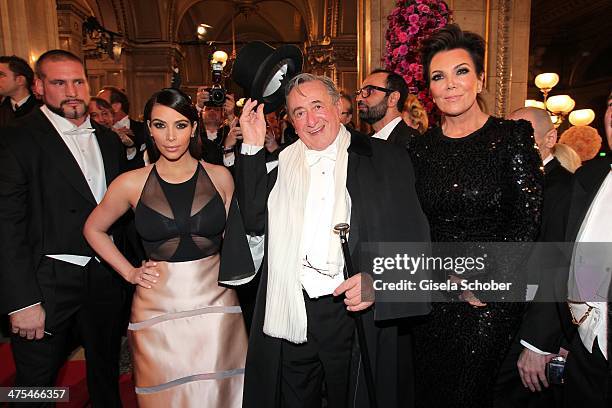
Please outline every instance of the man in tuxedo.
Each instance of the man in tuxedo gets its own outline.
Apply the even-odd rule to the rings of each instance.
[[[121,279],[113,270],[98,261],[82,235],[82,228],[89,214],[101,200],[108,186],[125,165],[125,156],[118,140],[110,131],[90,121],[87,111],[89,88],[82,61],[70,52],[62,50],[51,50],[40,56],[36,65],[36,92],[42,96],[44,104],[26,117],[17,120],[3,131],[9,136],[0,140],[0,285],[0,312],[9,312],[12,333],[11,342],[16,368],[15,386],[53,386],[59,369],[64,362],[76,337],[84,347],[87,366],[87,381],[91,401],[94,407],[120,407],[118,383],[121,324],[120,313],[125,298]],[[121,230],[116,226],[111,230],[116,241],[122,240]]]
[[[612,157],[608,156],[594,159],[585,163],[576,173],[571,195],[571,200],[566,237],[576,243],[569,272],[568,285],[568,305],[570,312],[570,320],[577,328],[577,333],[572,340],[565,370],[566,374],[566,406],[610,407],[612,403],[612,365],[609,360],[612,347],[612,274],[610,254],[612,249]],[[605,122],[607,140],[612,140],[612,94],[608,98]],[[593,282],[598,283],[587,290],[588,285]],[[590,256],[583,256],[591,252]]]
[[[413,171],[406,150],[347,128],[340,124],[341,104],[339,92],[329,78],[302,73],[289,81],[286,87],[287,109],[300,139],[280,152],[277,166],[266,166],[264,145],[266,132],[263,104],[255,109],[256,101],[246,101],[240,121],[244,143],[237,155],[235,172],[237,205],[230,209],[223,250],[220,281],[240,285],[253,278],[255,272],[249,248],[245,248],[245,231],[253,244],[260,242],[258,262],[262,268],[251,332],[245,372],[244,407],[321,407],[323,383],[327,391],[328,406],[369,406],[361,361],[352,362],[354,323],[351,313],[360,313],[364,322],[379,407],[404,407],[407,401],[403,394],[407,387],[399,382],[399,371],[412,369],[398,362],[399,345],[397,331],[398,319],[427,314],[431,308],[427,302],[400,303],[373,302],[370,274],[360,273],[346,280],[343,276],[344,262],[338,237],[332,230],[338,222],[350,223],[349,246],[355,265],[359,265],[363,242],[429,242],[429,227],[416,196]],[[245,225],[236,221],[238,207]]]
[[[112,128],[119,136],[124,146],[129,169],[136,169],[144,166],[144,160],[143,156],[146,149],[146,137],[144,123],[139,121],[134,120],[129,117],[130,106],[128,97],[123,91],[116,87],[112,86],[105,86],[100,91],[97,96],[105,100],[111,105],[113,117],[113,123]]]
[[[15,119],[24,116],[29,113],[35,108],[39,106],[38,102],[32,94],[32,86],[34,79],[34,73],[26,61],[14,55],[12,56],[0,56],[0,97],[3,97],[0,109],[0,127],[5,126]]]
[[[528,306],[518,335],[501,368],[498,380],[499,398],[496,407],[547,407],[554,403],[555,398],[546,378],[545,369],[547,363],[559,353],[565,353],[561,346],[567,347],[564,334],[569,336],[572,331],[570,325],[562,331],[562,323],[568,314],[563,291],[555,292],[560,287],[565,287],[566,273],[561,269],[567,266],[558,262],[566,255],[561,247],[561,253],[550,252],[553,246],[545,246],[534,255],[540,275],[538,279],[538,290],[535,300]],[[557,132],[546,110],[526,106],[511,113],[507,119],[529,121],[534,129],[534,138],[544,165],[545,178],[542,213],[542,222],[538,242],[564,242],[569,208],[569,200],[572,183],[572,174],[561,166],[560,162],[552,155],[557,139]],[[556,298],[557,302],[551,302]]]
[[[401,113],[408,94],[408,88],[403,78],[396,73],[380,69],[374,71],[364,80],[356,98],[360,119],[371,125],[375,133],[371,136],[406,148],[407,141],[412,137],[419,136],[419,132],[410,127],[402,120]]]

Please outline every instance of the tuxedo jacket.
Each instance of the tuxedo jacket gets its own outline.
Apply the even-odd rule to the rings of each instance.
[[[49,291],[44,294],[39,284],[43,279],[50,288],[63,278],[60,273],[43,276],[41,262],[47,254],[95,255],[83,236],[82,231],[85,221],[97,203],[77,162],[59,134],[40,109],[36,109],[31,115],[18,120],[2,131],[7,135],[0,140],[0,313],[10,312],[37,303],[51,301]],[[111,183],[125,167],[125,152],[115,134],[92,121],[103,162],[107,185]],[[121,249],[123,238],[120,227],[114,226],[110,230],[117,244]]]
[[[411,138],[420,136],[420,134],[417,130],[412,128],[406,124],[404,120],[400,120],[400,122],[398,123],[390,134],[387,140],[389,142],[397,145],[406,149],[408,142]]]
[[[351,212],[349,246],[355,268],[360,264],[359,259],[367,256],[361,252],[361,243],[392,242],[429,242],[429,226],[416,195],[412,165],[406,150],[350,129],[351,137],[347,173],[347,189],[351,198]],[[277,168],[266,174],[266,157],[265,148],[252,156],[237,155],[235,175],[237,206],[234,202],[229,212],[221,258],[220,281],[231,281],[245,278],[253,274],[253,263],[245,238],[246,234],[268,236],[267,198],[276,181]],[[397,331],[397,319],[427,314],[431,308],[427,302],[403,302],[377,303],[362,314],[378,392],[379,407],[400,407],[398,399],[398,371],[411,369],[398,363],[399,341]],[[267,239],[250,336],[246,367],[244,395],[244,407],[277,407],[281,340],[263,334],[267,286]],[[355,406],[363,407],[368,401],[362,372],[351,380],[351,395],[355,395]]]
[[[569,240],[575,241],[589,209],[605,179],[611,170],[612,160],[612,156],[608,156],[590,160],[583,165],[575,174],[575,178],[572,191],[566,236]],[[607,318],[608,326],[608,363],[610,379],[612,382],[612,365],[610,356],[612,353],[612,302],[610,302],[612,295],[612,283],[608,291],[608,314]]]
[[[4,98],[0,106],[0,127],[6,126],[16,119],[25,116],[31,112],[40,105],[40,101],[38,101],[34,95],[30,95],[27,101],[15,110],[11,107],[11,102],[9,97]]]
[[[568,324],[569,311],[566,303],[567,293],[567,271],[572,248],[571,244],[551,244],[565,242],[572,187],[573,175],[561,165],[557,159],[553,158],[545,167],[545,181],[543,193],[542,222],[538,241],[547,243],[546,250],[540,250],[536,254],[540,272],[539,286],[535,301],[529,304],[525,313],[522,324],[520,334],[521,339],[543,351],[557,352],[560,346],[565,346],[576,331],[572,324]],[[549,301],[555,299],[556,303]]]

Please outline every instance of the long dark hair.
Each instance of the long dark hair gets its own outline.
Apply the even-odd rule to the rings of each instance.
[[[463,49],[469,53],[475,66],[476,72],[479,76],[484,73],[484,65],[485,43],[484,39],[478,34],[467,31],[462,31],[458,25],[454,24],[450,24],[437,31],[422,42],[421,53],[423,68],[423,74],[428,88],[430,83],[430,77],[429,73],[431,61],[436,54],[443,51],[448,51],[456,49]]]
[[[146,136],[149,140],[148,147],[149,145],[148,153],[150,162],[156,162],[160,156],[159,150],[155,146],[148,125],[151,119],[151,115],[153,108],[156,104],[162,105],[171,108],[188,119],[193,126],[198,123],[198,114],[188,95],[177,89],[171,88],[165,88],[152,95],[145,105],[144,113],[145,125],[145,129]],[[198,135],[190,139],[189,148],[189,152],[191,156],[199,160],[201,157],[201,147]]]

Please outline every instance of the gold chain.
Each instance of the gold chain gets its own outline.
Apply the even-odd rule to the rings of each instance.
[[[587,310],[582,317],[578,320],[576,318],[573,312],[572,307],[570,302],[567,302],[568,305],[572,320],[572,324],[579,326],[587,319],[593,309],[593,306],[588,306]]]

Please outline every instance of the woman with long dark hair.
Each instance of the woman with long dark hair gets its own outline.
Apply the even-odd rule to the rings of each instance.
[[[476,34],[462,31],[457,25],[449,25],[432,35],[423,45],[423,70],[433,99],[442,116],[441,125],[412,140],[409,149],[415,167],[417,193],[430,224],[432,242],[518,242],[535,240],[539,227],[543,175],[540,169],[541,162],[536,149],[531,126],[525,121],[509,121],[490,116],[482,111],[477,102],[477,95],[483,90],[485,41]],[[444,292],[444,299],[433,304],[431,315],[415,331],[416,401],[418,407],[488,407],[492,405],[496,374],[520,324],[523,310],[523,303],[480,301],[478,292]],[[494,274],[502,282],[520,282],[511,258],[508,264],[496,263]],[[455,282],[462,280],[462,276],[452,275],[445,278]],[[518,284],[513,299],[522,295]]]
[[[241,407],[247,339],[242,315],[235,291],[218,285],[219,254],[226,218],[234,187],[232,177],[225,168],[199,161],[200,153],[196,130],[198,115],[188,96],[176,89],[163,89],[152,96],[145,106],[146,127],[154,143],[149,155],[153,164],[121,175],[110,186],[103,200],[90,216],[84,228],[84,234],[93,249],[125,279],[136,286],[128,332],[134,360],[134,378],[139,406],[179,407],[206,406]],[[139,267],[132,266],[119,251],[105,231],[130,208],[134,209],[136,226],[149,260]]]

